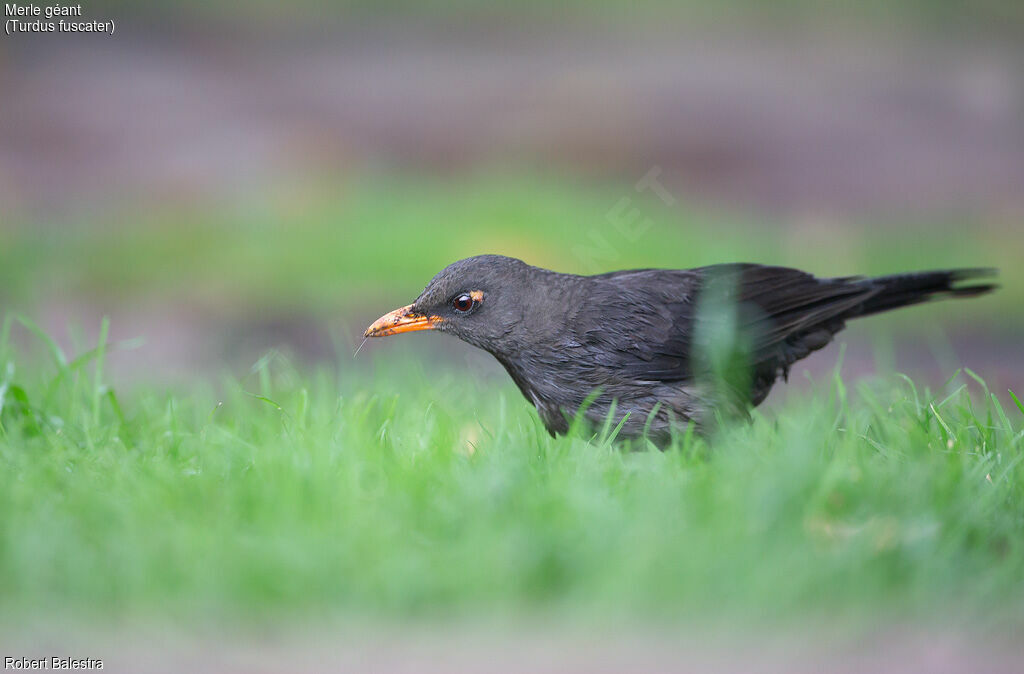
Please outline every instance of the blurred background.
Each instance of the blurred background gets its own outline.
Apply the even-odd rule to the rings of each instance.
[[[110,316],[113,339],[144,338],[142,346],[110,356],[117,381],[186,384],[196,373],[244,368],[268,348],[281,348],[305,364],[349,356],[366,325],[383,312],[412,300],[435,272],[457,258],[493,251],[564,271],[587,273],[637,266],[686,267],[733,260],[799,266],[819,275],[878,274],[945,266],[1001,267],[1003,291],[980,301],[938,304],[868,321],[847,330],[845,372],[857,375],[885,366],[938,383],[966,364],[998,390],[1024,387],[1019,338],[1024,312],[1024,3],[1003,0],[830,3],[661,2],[477,3],[454,1],[378,3],[301,0],[293,3],[118,2],[83,3],[83,20],[115,20],[115,35],[17,35],[0,37],[0,310],[23,312],[70,349],[94,343],[102,316]],[[468,346],[416,337],[367,345],[362,354],[427,349],[462,355]],[[839,352],[831,348],[806,362],[811,373],[833,368]]]

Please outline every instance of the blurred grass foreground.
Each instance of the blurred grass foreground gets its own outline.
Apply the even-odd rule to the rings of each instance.
[[[0,582],[4,620],[46,615],[187,616],[246,621],[287,617],[510,616],[554,612],[574,617],[765,621],[832,612],[855,624],[870,616],[971,628],[1024,618],[1024,404],[1006,410],[973,373],[961,374],[937,392],[896,377],[860,383],[851,391],[838,375],[777,411],[708,438],[680,435],[668,451],[623,452],[606,433],[552,439],[513,388],[420,370],[414,362],[377,363],[372,374],[340,370],[302,374],[280,357],[265,358],[243,380],[223,381],[219,391],[180,396],[141,391],[124,400],[105,380],[103,346],[71,359],[39,332],[53,358],[48,367],[26,367],[8,338],[18,321],[6,320],[0,345]]]

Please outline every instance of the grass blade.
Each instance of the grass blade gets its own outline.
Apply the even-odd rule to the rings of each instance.
[[[22,326],[38,338],[47,347],[54,362],[61,371],[66,370],[68,363],[67,359],[63,351],[55,341],[40,327],[34,322],[22,315],[17,315],[17,320]]]
[[[9,339],[13,317],[9,314],[6,314],[3,321],[2,326],[0,326],[0,358],[6,357],[8,347],[9,343]]]
[[[100,403],[103,387],[103,370],[105,362],[106,349],[106,345],[109,329],[109,317],[104,317],[101,322],[100,331],[96,353],[92,407],[92,420],[94,426],[98,426],[100,419]]]
[[[1008,389],[1008,392],[1018,409],[1024,414],[1024,404],[1012,390]]]

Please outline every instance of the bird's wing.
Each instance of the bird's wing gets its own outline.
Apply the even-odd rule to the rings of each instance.
[[[576,339],[586,351],[586,358],[596,367],[626,379],[671,382],[684,381],[691,377],[690,359],[694,298],[699,287],[700,275],[695,271],[653,270],[634,270],[601,275],[593,278],[585,305],[576,315],[574,323]]]
[[[820,279],[795,269],[747,264],[729,264],[684,271],[646,270],[613,273],[597,277],[587,310],[577,318],[578,328],[595,359],[631,378],[675,383],[692,379],[700,370],[700,340],[723,338],[712,328],[721,318],[717,309],[734,310],[731,326],[735,339],[743,341],[746,359],[754,376],[755,389],[787,373],[790,364],[827,344],[849,316],[853,316],[878,289],[854,279]]]
[[[721,265],[702,269],[702,297],[712,298],[716,295],[715,286],[735,292],[736,327],[734,337],[747,367],[747,373],[732,382],[749,391],[751,402],[758,404],[765,398],[778,377],[786,378],[793,363],[826,346],[837,332],[845,328],[845,320],[863,313],[864,303],[879,292],[879,288],[857,277],[821,279],[795,269],[755,265]],[[705,303],[697,313],[697,324],[708,321]]]
[[[880,291],[858,277],[819,279],[808,273],[791,268],[756,265],[717,265],[701,269],[704,293],[711,294],[710,288],[720,283],[726,288],[735,288],[738,311],[738,329],[749,341],[753,365],[780,359],[792,361],[786,353],[794,348],[799,352],[800,342],[823,330],[828,332],[828,338],[843,327],[844,320],[860,313],[865,301]]]

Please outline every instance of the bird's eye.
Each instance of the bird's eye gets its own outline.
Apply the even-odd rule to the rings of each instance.
[[[461,294],[452,299],[452,305],[457,312],[464,313],[473,308],[475,302],[473,297],[469,294]]]

